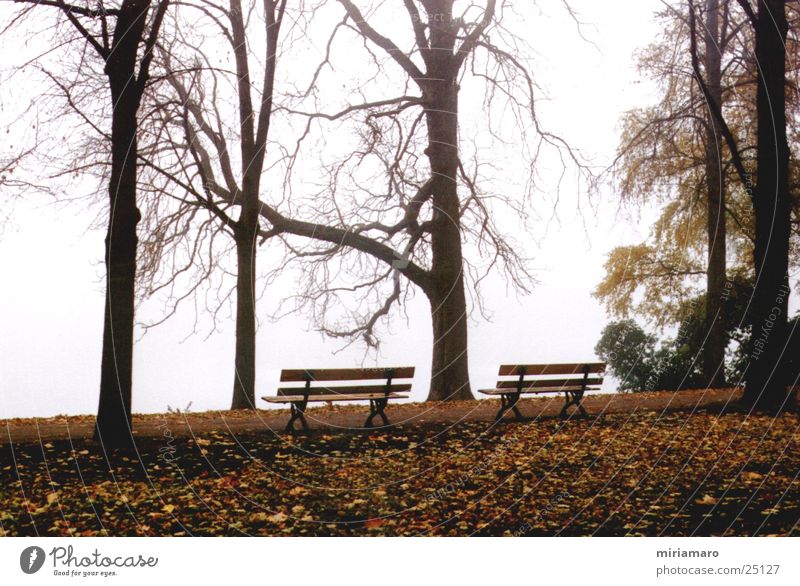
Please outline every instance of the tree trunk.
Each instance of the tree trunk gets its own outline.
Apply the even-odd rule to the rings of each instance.
[[[106,289],[100,391],[95,438],[107,447],[131,449],[135,447],[131,431],[132,366],[133,354],[136,255],[138,242],[136,229],[141,216],[136,203],[137,161],[137,115],[142,92],[136,78],[137,52],[143,33],[150,1],[138,2],[128,0],[121,5],[115,28],[113,49],[106,63],[106,69],[114,107],[112,115],[111,144],[112,155],[109,191],[109,222],[105,243]]]
[[[751,340],[752,350],[743,402],[758,410],[775,411],[785,406],[787,395],[786,367],[790,358],[784,354],[786,344],[788,299],[790,290],[788,282],[788,259],[790,224],[790,205],[788,184],[789,154],[786,131],[785,94],[785,42],[788,28],[784,2],[780,0],[763,0],[758,3],[758,14],[755,25],[755,51],[759,69],[757,89],[757,181],[753,197],[755,220],[755,288],[750,308]]]
[[[428,399],[437,401],[473,399],[469,380],[467,314],[464,288],[460,217],[460,204],[457,191],[458,153],[458,68],[453,65],[453,47],[457,32],[449,28],[453,26],[452,2],[440,2],[438,9],[442,25],[430,29],[432,54],[429,64],[429,81],[423,92],[426,104],[425,114],[428,133],[428,144],[425,152],[429,161],[434,184],[432,190],[433,214],[431,234],[431,270],[432,284],[427,294],[431,304],[433,335],[432,377]],[[436,9],[429,7],[429,13]]]
[[[706,322],[707,336],[703,351],[703,373],[706,384],[711,388],[725,386],[725,352],[728,342],[725,308],[726,292],[726,232],[725,193],[721,169],[721,153],[723,138],[715,117],[710,110],[707,116],[705,155],[707,197],[707,222],[708,252],[706,306]],[[710,94],[717,105],[721,107],[721,65],[719,23],[719,0],[706,0],[705,63],[706,77]]]
[[[428,294],[431,307],[433,338],[431,383],[427,401],[469,400],[474,398],[471,391],[468,371],[467,320],[463,280],[460,276],[448,284],[449,279],[443,279],[434,286],[436,291]]]
[[[249,52],[245,26],[245,17],[240,0],[231,0],[230,5],[231,38],[238,80],[239,121],[242,183],[240,216],[234,227],[237,255],[237,299],[235,368],[231,409],[255,409],[256,339],[255,286],[256,264],[256,247],[260,205],[259,201],[260,181],[266,149],[271,110],[279,28],[276,24],[275,17],[276,3],[265,2],[268,35],[267,42],[265,82],[260,111],[256,115],[251,95],[252,87],[248,59]]]
[[[136,112],[128,113],[129,107],[121,106],[114,110],[112,128],[112,166],[110,186],[110,219],[105,241],[106,289],[100,391],[95,437],[106,446],[132,448],[131,423],[132,370],[134,323],[134,305],[137,238],[136,229],[140,216],[136,204]]]
[[[237,262],[237,294],[235,368],[231,409],[255,409],[256,340],[255,289],[256,243],[255,234],[248,230],[236,238]]]

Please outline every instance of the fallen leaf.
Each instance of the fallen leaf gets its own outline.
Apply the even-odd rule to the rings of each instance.
[[[745,472],[741,475],[743,479],[749,481],[759,481],[763,479],[764,477],[763,475],[756,472]]]

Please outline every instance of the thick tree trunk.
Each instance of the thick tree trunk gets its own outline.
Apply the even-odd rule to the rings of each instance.
[[[467,318],[463,280],[460,276],[448,283],[449,279],[443,279],[434,286],[436,290],[428,295],[431,306],[433,337],[431,384],[427,400],[432,401],[466,400],[473,399],[469,381],[467,343]]]
[[[101,372],[100,394],[95,437],[105,445],[111,447],[132,447],[131,424],[132,367],[137,236],[136,229],[140,216],[136,204],[136,111],[128,112],[129,108],[122,106],[114,110],[112,129],[112,166],[110,188],[110,219],[105,242],[106,290]]]
[[[473,399],[469,380],[467,314],[464,287],[460,216],[460,204],[457,191],[458,153],[458,68],[453,65],[452,53],[456,31],[448,29],[452,24],[452,2],[447,1],[427,9],[440,15],[442,24],[430,30],[433,53],[429,65],[429,84],[423,92],[426,104],[425,114],[428,133],[428,145],[425,152],[428,157],[434,184],[432,189],[433,215],[431,235],[431,287],[427,294],[431,304],[433,335],[432,377],[428,399],[437,401]]]
[[[725,308],[726,290],[726,234],[725,191],[722,179],[721,164],[723,140],[719,126],[713,113],[708,111],[705,156],[707,199],[707,225],[708,249],[706,304],[706,322],[707,336],[703,351],[703,373],[707,386],[712,387],[725,387],[725,352],[728,342]],[[721,107],[721,65],[719,23],[719,0],[706,0],[705,53],[705,67],[708,86],[712,99]]]
[[[755,26],[756,57],[759,68],[757,95],[757,157],[758,173],[753,199],[755,218],[755,287],[750,315],[752,350],[743,402],[758,410],[775,411],[784,406],[787,396],[786,367],[790,358],[785,354],[789,289],[788,276],[788,247],[790,228],[790,205],[788,185],[789,155],[786,132],[785,93],[785,45],[787,26],[784,1],[779,0],[762,0],[758,5],[758,14]]]
[[[137,115],[142,91],[136,79],[137,52],[143,33],[150,1],[137,2],[129,0],[122,4],[115,28],[113,49],[106,63],[106,70],[114,106],[112,116],[111,143],[112,157],[109,190],[109,223],[105,242],[106,290],[99,404],[94,437],[106,447],[131,449],[135,447],[131,430],[132,373],[137,236],[137,225],[141,217],[136,202],[137,162]]]
[[[255,234],[248,231],[242,236],[236,238],[237,261],[237,295],[235,368],[231,409],[255,409],[256,338],[255,289],[256,245]]]

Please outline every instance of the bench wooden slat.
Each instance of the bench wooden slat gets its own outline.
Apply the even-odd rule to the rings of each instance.
[[[585,383],[582,375],[578,377],[554,379],[522,380],[522,389],[530,389],[546,387],[553,388],[559,388],[563,386],[581,386]],[[500,389],[516,389],[519,383],[518,380],[503,380],[498,381],[495,388]],[[592,377],[585,380],[587,386],[601,385],[603,382],[603,377]]]
[[[584,390],[588,392],[601,390],[601,387],[588,387],[584,389],[579,385],[577,386],[558,387],[546,388],[523,389],[521,394],[539,394],[550,393],[573,392]],[[482,394],[489,395],[509,395],[509,389],[499,388],[494,389],[483,389],[478,391]]]
[[[394,370],[392,380],[414,378],[415,367],[386,367],[384,368],[369,368],[321,369],[286,369],[281,372],[280,382],[306,382],[306,372],[311,375],[312,382],[317,381],[339,381],[385,379],[388,377],[387,371]]]
[[[585,372],[594,373],[603,373],[606,367],[605,363],[574,363],[570,364],[550,364],[528,365],[507,364],[500,366],[498,376],[519,376],[521,368],[524,368],[526,376],[549,375],[582,374]]]
[[[391,393],[388,395],[381,393],[374,393],[370,394],[336,395],[309,395],[308,402],[325,402],[348,401],[378,399],[402,399],[411,397],[407,394]],[[265,396],[261,399],[271,403],[284,403],[301,402],[305,399],[303,395],[288,395],[284,396]]]
[[[386,393],[386,384],[383,385],[364,385],[346,386],[330,387],[320,386],[316,387],[312,386],[309,390],[309,396],[315,396],[320,395],[329,396]],[[280,387],[277,392],[278,396],[302,395],[304,392],[304,387],[297,386],[293,387]],[[392,384],[389,388],[389,392],[408,392],[412,389],[412,384]]]

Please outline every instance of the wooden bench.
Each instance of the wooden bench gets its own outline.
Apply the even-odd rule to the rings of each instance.
[[[501,406],[494,421],[498,421],[509,411],[513,411],[519,421],[523,418],[516,405],[522,394],[565,393],[565,404],[560,413],[562,418],[566,418],[568,408],[573,404],[584,417],[588,416],[581,402],[586,391],[599,390],[606,367],[606,363],[578,363],[574,364],[501,365],[498,374],[501,378],[493,389],[479,390],[483,395],[500,396]],[[560,376],[553,379],[553,375]]]
[[[277,396],[261,397],[265,401],[271,403],[289,403],[291,408],[291,417],[286,427],[286,431],[294,431],[294,421],[299,420],[304,430],[309,430],[304,414],[309,402],[370,401],[370,413],[365,422],[364,427],[372,427],[373,418],[379,415],[385,426],[390,424],[384,410],[390,399],[409,398],[407,394],[413,386],[409,383],[398,384],[394,381],[401,379],[413,379],[415,367],[390,367],[383,368],[313,369],[288,369],[281,372],[280,383],[304,383],[300,385],[278,387]],[[325,384],[316,384],[330,382],[345,383],[375,381],[381,380],[382,384],[347,384],[340,386],[329,386]]]

